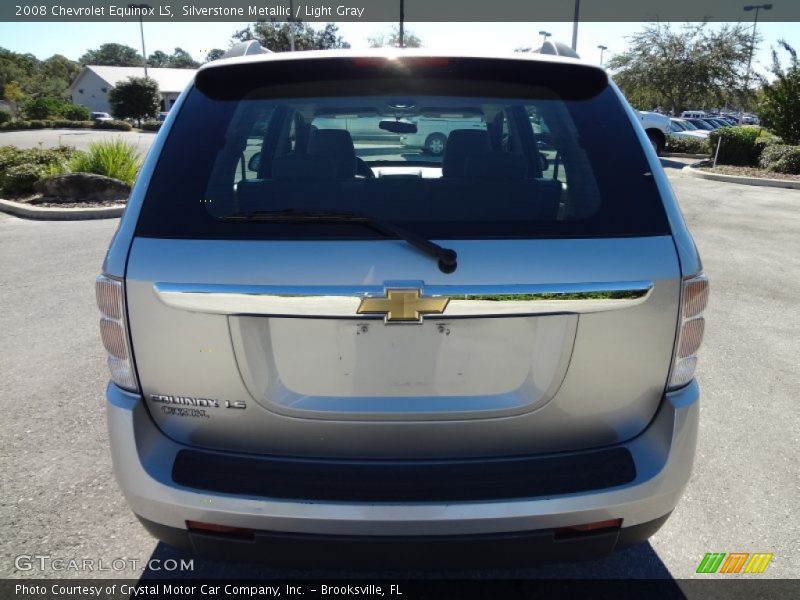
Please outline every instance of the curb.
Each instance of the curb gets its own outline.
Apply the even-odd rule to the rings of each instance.
[[[800,189],[800,181],[740,176],[704,172],[691,166],[688,166],[682,171],[692,177],[704,179],[745,185],[791,189]]]
[[[708,159],[711,157],[707,154],[681,153],[677,153],[663,152],[658,158],[668,158],[672,157],[679,158],[704,159]]]
[[[71,208],[37,207],[21,203],[0,199],[0,211],[20,217],[38,220],[85,220],[115,218],[120,217],[124,210],[125,206],[111,207],[85,208]]]

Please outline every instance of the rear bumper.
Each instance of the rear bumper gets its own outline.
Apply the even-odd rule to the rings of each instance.
[[[186,520],[191,520],[258,530],[262,539],[304,540],[304,536],[321,536],[340,541],[352,536],[367,536],[373,542],[401,537],[408,541],[423,535],[461,543],[459,536],[473,536],[503,539],[547,535],[552,539],[552,529],[612,519],[623,519],[621,533],[594,534],[614,536],[610,550],[627,540],[640,541],[654,532],[676,505],[690,475],[696,444],[699,409],[699,388],[695,382],[683,389],[667,395],[649,428],[634,439],[618,447],[628,450],[635,465],[635,477],[627,483],[602,489],[525,498],[497,498],[452,502],[391,501],[391,488],[383,502],[277,498],[219,492],[181,486],[172,479],[175,459],[186,447],[169,439],[154,425],[140,397],[124,392],[112,384],[107,389],[108,421],[115,475],[132,509],[158,537],[175,544],[208,537],[186,532]]]

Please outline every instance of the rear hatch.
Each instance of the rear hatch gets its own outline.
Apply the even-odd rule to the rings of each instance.
[[[635,436],[647,426],[661,402],[672,353],[678,309],[680,269],[656,186],[636,134],[602,71],[578,64],[459,58],[352,59],[315,58],[217,66],[200,71],[169,131],[144,203],[129,256],[126,283],[132,345],[142,389],[155,422],[175,440],[200,447],[287,456],[421,458],[500,456],[575,450],[615,443]],[[443,157],[408,148],[386,133],[381,121],[413,122],[427,118],[448,120],[450,133]],[[355,140],[326,124],[342,118],[360,133],[371,123],[377,135]],[[439,267],[437,253],[422,239],[458,254],[455,269]]]

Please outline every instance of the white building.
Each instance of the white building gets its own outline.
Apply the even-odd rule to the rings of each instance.
[[[144,67],[89,66],[85,66],[69,87],[68,91],[74,104],[82,105],[88,107],[91,111],[112,113],[107,98],[109,90],[120,82],[126,81],[131,77],[144,77]],[[168,111],[172,106],[180,93],[192,79],[197,69],[157,68],[148,67],[147,72],[149,77],[157,82],[161,98],[161,111]]]

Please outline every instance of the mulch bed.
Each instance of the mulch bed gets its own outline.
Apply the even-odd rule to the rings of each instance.
[[[723,165],[719,165],[715,168],[705,167],[700,167],[703,171],[721,174],[738,176],[789,180],[796,181],[800,181],[800,175],[778,173],[757,168]]]
[[[125,199],[112,201],[94,202],[86,202],[62,201],[57,198],[45,197],[37,195],[24,198],[14,198],[14,201],[26,204],[29,204],[40,207],[63,208],[88,208],[115,207],[124,206],[126,203]]]

